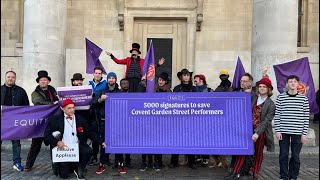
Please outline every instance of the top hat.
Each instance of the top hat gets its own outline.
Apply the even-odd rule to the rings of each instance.
[[[190,72],[186,69],[182,69],[181,71],[177,73],[177,77],[179,78],[184,74],[190,74],[191,78],[193,73],[194,72]]]
[[[162,72],[158,77],[168,82],[169,80],[170,82],[170,78],[168,73],[164,72]]]
[[[132,49],[128,52],[132,53],[133,50],[135,50],[140,54],[142,53],[139,51],[140,47],[141,46],[137,43],[133,43],[132,45]]]
[[[78,80],[83,80],[86,78],[83,78],[81,73],[76,73],[73,75],[73,79],[72,77],[71,81]]]
[[[48,76],[48,72],[44,70],[42,70],[38,72],[38,76],[36,80],[37,83],[39,83],[39,80],[44,77],[48,79],[50,82],[51,80],[52,79]]]

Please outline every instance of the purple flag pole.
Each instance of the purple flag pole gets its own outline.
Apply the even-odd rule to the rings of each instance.
[[[89,39],[85,38],[86,42],[86,73],[89,74],[94,73],[94,67],[96,67],[97,66],[102,68],[102,72],[103,74],[107,74],[104,68],[99,59],[99,57],[103,50],[98,46],[91,41]]]
[[[299,77],[300,81],[299,82],[298,91],[303,94],[307,96],[309,101],[310,111],[311,114],[316,114],[319,110],[319,109],[316,103],[316,95],[315,91],[313,78],[311,72],[308,57],[305,57],[300,59],[281,64],[275,65],[273,66],[277,82],[277,88],[280,93],[284,92],[286,87],[286,83],[287,77],[291,75],[295,75]]]
[[[155,74],[154,57],[154,52],[152,40],[150,42],[150,47],[149,45],[148,51],[146,55],[143,67],[142,74],[142,75],[146,75],[147,81],[146,93],[147,92],[154,92],[155,78]]]
[[[241,77],[245,74],[245,70],[239,57],[238,55],[236,66],[234,75],[232,85],[232,87],[237,89],[240,88],[240,83]]]

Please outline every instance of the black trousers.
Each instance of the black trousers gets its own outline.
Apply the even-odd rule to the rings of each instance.
[[[131,164],[131,159],[130,154],[125,154],[125,158],[124,160],[123,154],[115,154],[115,164],[119,163],[123,163],[125,160],[125,164]]]
[[[129,84],[129,92],[138,92],[138,88],[140,81],[141,83],[141,78],[128,78]]]
[[[155,163],[159,163],[157,164],[162,165],[162,154],[157,154],[151,155],[153,154],[142,154],[142,163],[146,163],[150,165],[154,164],[153,163],[153,162]],[[153,159],[153,155],[154,157],[154,162]]]
[[[90,148],[88,144],[84,144],[82,143],[80,144],[79,145],[79,162],[63,162],[59,163],[59,173],[60,177],[64,179],[68,178],[69,171],[73,169],[76,170],[80,167],[83,171],[84,170],[91,157],[93,153],[91,148]]]
[[[44,140],[43,136],[38,138],[32,138],[32,141],[30,149],[27,157],[26,166],[31,168],[34,164],[37,157],[41,149],[42,143]]]

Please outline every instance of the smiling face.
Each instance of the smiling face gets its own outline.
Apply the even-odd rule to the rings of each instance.
[[[6,86],[11,87],[15,85],[16,78],[16,74],[12,72],[8,72],[5,76],[5,82]]]
[[[39,79],[39,84],[40,88],[45,89],[47,88],[50,82],[48,79],[49,78],[43,77]]]

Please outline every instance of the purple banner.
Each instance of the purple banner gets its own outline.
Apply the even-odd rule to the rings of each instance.
[[[48,118],[52,115],[61,111],[58,105],[41,105],[37,106],[1,106],[1,140],[15,140],[26,139],[31,138],[42,137],[47,123]]]
[[[88,85],[84,86],[80,86],[62,87],[58,87],[57,90],[58,95],[60,99],[59,100],[59,104],[63,104],[61,103],[66,99],[70,99],[74,101],[75,103],[75,109],[78,110],[82,110],[89,109],[90,107],[90,102],[92,98],[92,87],[91,85]]]
[[[310,111],[311,114],[316,114],[319,110],[318,106],[316,103],[316,92],[314,87],[314,83],[312,75],[310,68],[308,57],[305,57],[300,59],[281,64],[275,65],[273,66],[277,82],[277,88],[280,93],[285,92],[286,88],[287,77],[291,75],[295,75],[299,77],[300,81],[299,82],[298,91],[303,94],[307,96],[309,101]]]
[[[91,41],[89,39],[85,38],[86,44],[86,72],[87,74],[91,74],[94,73],[94,68],[97,66],[102,68],[102,72],[103,74],[107,74],[104,68],[99,59],[99,57],[103,50],[101,48]]]
[[[105,135],[107,148],[105,152],[112,153],[153,154],[239,154],[253,154],[253,144],[251,137],[253,132],[250,94],[238,92],[220,93],[205,93],[151,93],[146,95],[145,93],[136,93],[132,94],[128,93],[109,93],[106,102],[106,113]]]

